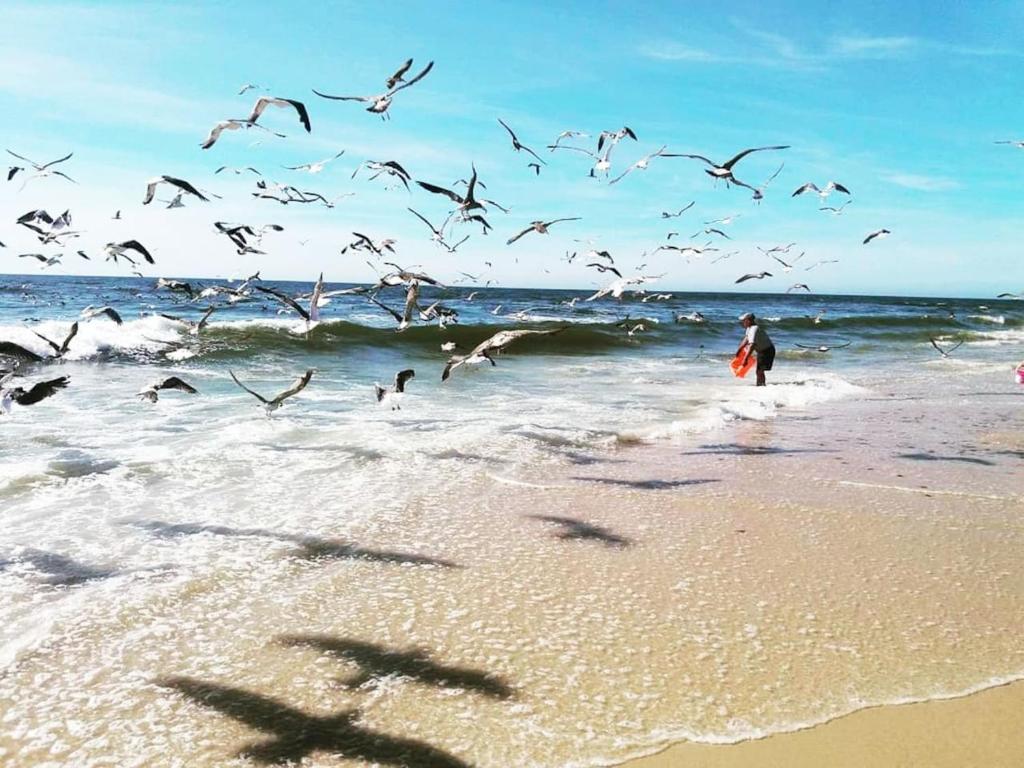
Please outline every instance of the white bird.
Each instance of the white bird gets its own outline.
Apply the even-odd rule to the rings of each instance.
[[[663,145],[660,149],[643,157],[631,165],[621,174],[617,177],[611,180],[609,184],[616,183],[634,170],[646,170],[651,160],[656,157],[663,156],[667,146]]]
[[[563,139],[572,138],[584,138],[589,137],[589,134],[581,131],[573,130],[566,130],[559,133],[552,145],[548,145],[549,151],[553,152],[557,148]]]
[[[811,291],[808,285],[804,283],[797,283],[787,288],[786,293],[789,293],[795,290],[804,290],[810,293]]]
[[[560,222],[580,220],[581,217],[570,217],[566,218],[560,218],[546,222],[538,220],[531,222],[530,226],[515,235],[507,240],[507,245],[510,245],[518,240],[530,232],[536,232],[540,234],[548,234],[548,228],[554,224]]]
[[[225,130],[231,131],[245,129],[257,128],[272,134],[279,138],[285,138],[285,135],[271,130],[263,126],[255,124],[247,120],[235,119],[227,119],[216,123],[205,140],[199,146],[205,150],[211,148],[217,141]]]
[[[345,150],[341,150],[337,154],[319,161],[293,166],[282,166],[288,170],[305,171],[312,175],[319,173],[323,170],[326,165],[344,155]]]
[[[178,198],[180,201],[180,195],[184,193],[192,195],[203,201],[210,200],[191,184],[187,181],[166,175],[161,175],[148,180],[143,205],[148,205],[154,198],[157,186],[161,184],[168,184],[178,189]]]
[[[29,164],[37,172],[24,181],[22,185],[22,190],[29,181],[36,178],[42,178],[53,175],[61,177],[73,183],[77,183],[73,178],[58,170],[54,170],[53,166],[57,165],[66,161],[72,157],[74,153],[70,153],[65,156],[49,162],[42,164],[37,163],[8,149],[5,151],[12,156]],[[9,182],[14,177],[17,172],[26,169],[19,167],[10,167],[7,178]]]
[[[765,188],[777,177],[784,167],[784,163],[781,163],[774,173],[763,183],[758,187],[753,190],[752,200],[759,204],[761,200],[763,200]]]
[[[412,178],[408,171],[396,161],[392,160],[386,161],[380,161],[366,160],[359,164],[353,172],[351,178],[355,178],[361,168],[365,167],[369,169],[372,173],[369,180],[374,180],[383,174],[397,178],[401,181],[407,190],[409,190],[409,182]]]
[[[831,213],[832,215],[837,216],[842,215],[845,207],[852,203],[852,200],[846,200],[839,207],[829,206],[824,206],[819,208],[820,211]]]
[[[405,386],[407,381],[415,377],[415,371],[412,369],[405,369],[397,373],[392,387],[387,387],[383,386],[378,383],[374,384],[376,399],[379,404],[383,404],[386,400],[392,410],[400,410],[400,402],[405,391]]]
[[[791,262],[787,262],[781,258],[772,253],[766,254],[771,258],[779,263],[783,267],[783,271],[788,273],[793,269],[793,265],[803,257],[806,252],[802,252]]]
[[[809,266],[805,268],[805,271],[810,271],[815,268],[819,266],[831,263],[838,263],[839,259],[830,259],[828,260],[820,260]]]
[[[455,355],[449,359],[442,373],[442,382],[446,381],[454,370],[463,365],[490,362],[492,366],[497,365],[492,356],[500,353],[512,343],[526,336],[548,336],[560,333],[567,329],[563,327],[551,330],[527,330],[529,329],[499,331],[475,347],[466,355]]]
[[[839,349],[849,347],[852,342],[847,342],[839,345],[820,345],[816,346],[804,345],[799,343],[795,343],[795,346],[802,349],[811,350],[822,353],[826,353],[833,349]]]
[[[35,253],[29,253],[25,254],[19,254],[19,258],[34,258],[43,264],[43,269],[61,264],[63,254],[59,253],[48,257],[43,254]]]
[[[388,111],[396,94],[400,91],[418,82],[430,72],[435,62],[431,61],[422,71],[408,81],[403,81],[398,72],[387,81],[387,91],[382,94],[367,96],[339,96],[331,95],[312,89],[315,94],[327,99],[345,101],[357,101],[370,104],[365,111],[381,115],[382,119],[389,116]],[[398,71],[404,75],[404,66]]]
[[[593,301],[604,297],[610,295],[614,298],[620,299],[625,289],[632,285],[642,285],[660,278],[662,276],[638,276],[630,278],[621,278],[600,289],[592,295],[586,298],[585,301]]]
[[[891,234],[890,230],[884,228],[879,230],[878,230],[871,233],[863,240],[863,244],[868,244],[873,240],[883,238]]]
[[[833,191],[840,192],[849,195],[851,194],[847,187],[830,179],[823,188],[819,188],[812,182],[808,182],[799,187],[792,193],[791,197],[799,196],[809,191],[813,191],[817,193],[820,199],[823,201],[828,198]]]
[[[308,369],[302,376],[295,380],[292,386],[276,395],[272,398],[268,399],[244,385],[238,380],[233,371],[229,370],[230,376],[239,387],[259,400],[264,406],[268,416],[281,407],[284,401],[302,391],[308,384],[314,373],[314,369]]]

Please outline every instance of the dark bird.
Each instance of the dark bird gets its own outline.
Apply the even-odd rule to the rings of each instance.
[[[68,350],[70,343],[77,334],[79,329],[79,324],[77,321],[72,323],[62,343],[58,344],[45,336],[35,331],[33,333],[48,344],[54,350],[54,356],[58,358],[63,356]]]
[[[525,151],[531,155],[541,164],[547,164],[532,149],[521,143],[516,135],[513,131],[500,117],[496,119],[508,133],[511,138],[513,148],[515,152]],[[539,173],[539,167],[537,172]]]
[[[158,393],[162,390],[176,390],[191,394],[197,394],[198,390],[177,376],[172,376],[156,382],[149,385],[137,394],[142,399],[154,403],[158,401],[159,397]]]
[[[157,186],[164,183],[174,186],[182,192],[188,194],[192,195],[203,201],[208,201],[208,198],[187,181],[166,175],[162,175],[148,180],[145,196],[143,201],[143,205],[149,204],[154,198]]]
[[[247,387],[238,380],[233,371],[229,370],[230,376],[238,386],[261,402],[264,406],[268,415],[272,414],[276,410],[281,407],[284,401],[302,391],[308,384],[314,373],[314,369],[309,369],[300,377],[287,389],[276,395],[272,398],[268,399],[258,393]]]
[[[393,89],[398,83],[403,82],[405,73],[409,71],[413,63],[413,58],[408,58],[385,82],[386,88],[389,90]]]
[[[385,93],[371,96],[341,96],[331,95],[312,89],[315,94],[326,99],[346,101],[357,101],[370,104],[365,111],[381,115],[383,119],[388,116],[388,111],[396,94],[403,89],[408,87],[419,81],[431,71],[434,62],[432,60],[423,70],[411,79],[397,84],[401,80],[400,76],[394,80],[395,84],[389,85]]]
[[[682,208],[676,213],[672,213],[665,211],[661,212],[661,217],[665,219],[677,217],[680,217],[683,213],[691,208],[695,205],[695,201],[693,201]]]
[[[891,234],[890,230],[884,228],[879,230],[878,230],[871,233],[863,240],[863,244],[867,244],[876,239],[883,238]]]
[[[507,241],[507,245],[510,245],[518,240],[530,232],[536,232],[540,234],[547,234],[550,226],[559,222],[580,220],[581,217],[570,217],[566,218],[560,218],[546,222],[538,220],[531,222],[530,226],[520,232],[512,237]]]
[[[735,281],[736,284],[741,283],[749,280],[756,279],[763,279],[766,277],[772,277],[773,275],[768,272],[764,271],[759,273],[749,273],[742,276]]]
[[[745,149],[720,165],[717,164],[705,156],[693,154],[666,154],[665,157],[681,157],[701,160],[711,167],[704,171],[716,179],[724,179],[727,183],[731,183],[754,190],[752,186],[736,179],[732,170],[736,163],[753,152],[789,149],[788,144]]]
[[[9,378],[0,381],[0,413],[9,414],[11,410],[11,403],[14,402],[22,406],[28,406],[36,404],[52,396],[69,384],[70,377],[62,376],[57,378],[36,383],[27,390],[21,387],[15,387],[7,388],[3,381],[7,381]]]
[[[622,276],[621,272],[614,267],[597,262],[592,262],[585,265],[587,267],[592,267],[596,269],[601,273],[610,272],[621,278]]]
[[[374,384],[376,398],[378,403],[383,403],[386,399],[390,405],[392,410],[399,410],[401,397],[404,394],[406,382],[415,377],[415,373],[413,369],[405,369],[397,373],[392,387],[387,387],[383,386],[378,383]]]
[[[940,346],[934,338],[929,338],[931,346],[944,358],[949,358],[951,353],[963,345],[964,341],[961,340],[951,347],[945,349]]]
[[[13,342],[5,341],[0,340],[0,358],[12,358],[20,362],[39,362],[43,360],[41,356]]]

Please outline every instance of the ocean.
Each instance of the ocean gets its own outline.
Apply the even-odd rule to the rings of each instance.
[[[311,705],[328,706],[339,684],[325,661],[277,665],[267,659],[287,645],[385,669],[343,687],[362,717],[350,736],[356,743],[376,712],[390,723],[422,718],[403,738],[429,740],[477,765],[605,765],[677,737],[728,742],[814,720],[813,686],[786,692],[775,709],[751,711],[723,700],[659,709],[647,719],[602,699],[618,688],[640,704],[658,699],[659,684],[629,685],[653,674],[665,685],[700,676],[664,660],[616,681],[593,679],[602,641],[622,621],[636,637],[663,622],[654,603],[607,604],[557,569],[543,588],[519,568],[544,569],[539,554],[508,538],[501,511],[547,501],[532,496],[591,466],[625,460],[631,450],[677,451],[688,446],[725,444],[738,427],[825,418],[835,405],[870,401],[883,388],[911,398],[954,390],[960,406],[1019,394],[1012,367],[1024,357],[1024,304],[978,299],[668,292],[649,285],[646,294],[586,302],[587,291],[423,286],[420,305],[436,300],[459,313],[456,323],[418,322],[403,332],[363,295],[334,296],[313,329],[266,295],[218,309],[198,336],[160,312],[196,321],[211,303],[157,288],[150,279],[0,275],[0,337],[47,356],[50,348],[33,331],[59,342],[85,306],[112,305],[125,320],[121,326],[102,316],[83,322],[64,359],[21,368],[26,382],[68,375],[66,391],[0,418],[0,651],[0,758],[26,765],[224,765],[240,759],[217,740],[218,727],[197,735],[170,689],[265,732],[240,689],[307,684]],[[736,316],[755,311],[779,350],[767,389],[733,377],[728,366],[742,335]],[[442,384],[446,341],[465,351],[500,329],[565,329],[556,335],[520,339],[490,364],[460,367]],[[483,551],[521,597],[495,625],[470,565]],[[556,663],[572,680],[537,680],[534,699],[522,674],[508,697],[501,682],[531,653]],[[575,491],[579,518],[613,499],[624,516],[641,514],[610,482]],[[271,416],[229,376],[268,396],[283,390],[306,369],[315,370],[309,386]],[[291,614],[344,616],[354,641],[334,647]],[[826,708],[840,713],[874,701],[871,687],[852,674]],[[428,643],[490,673],[475,677],[453,663],[440,672],[412,650]],[[171,374],[187,380],[199,394],[165,391],[154,404],[136,396],[147,384]],[[377,403],[373,389],[409,367],[416,372],[400,401]],[[410,700],[407,684],[425,678],[448,680],[424,710]],[[746,661],[718,654],[716,628],[705,625],[706,651],[728,674]],[[328,740],[281,754],[317,766],[324,750],[345,751]],[[562,589],[582,595],[561,631],[546,606],[562,605]],[[615,556],[615,541],[579,561],[607,577],[601,558]],[[424,765],[464,764],[409,746]],[[739,631],[752,643],[765,630],[737,615]],[[310,291],[311,283],[263,282],[292,295]],[[405,289],[390,288],[379,298],[400,311]],[[948,347],[964,342],[945,360],[929,341]],[[442,693],[461,702],[444,717]],[[985,669],[974,683],[1014,671]],[[492,524],[502,541],[479,543]],[[532,616],[546,628],[543,636],[530,636]],[[79,708],[79,715],[46,716],[65,707]],[[651,484],[638,493],[685,487]],[[193,287],[228,284],[192,278]],[[388,761],[366,749],[351,755]],[[666,595],[686,593],[674,581]]]

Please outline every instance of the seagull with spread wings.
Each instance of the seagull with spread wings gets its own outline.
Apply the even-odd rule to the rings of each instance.
[[[507,240],[507,245],[510,245],[518,240],[530,232],[536,232],[540,234],[548,234],[548,228],[554,224],[559,222],[580,220],[582,217],[568,217],[566,218],[560,218],[546,222],[539,220],[533,221],[528,227]]]
[[[229,372],[230,376],[238,386],[261,402],[264,406],[268,416],[281,407],[285,400],[296,395],[306,388],[314,373],[314,369],[309,369],[287,389],[269,399],[256,392],[243,384],[230,369]]]
[[[721,179],[733,184],[746,187],[756,192],[755,188],[737,179],[733,174],[733,168],[738,162],[751,153],[763,151],[788,149],[790,145],[774,145],[769,146],[750,148],[743,150],[722,164],[717,164],[705,156],[694,154],[666,154],[665,157],[680,157],[700,160],[710,166],[705,172],[717,180]]]
[[[532,156],[541,164],[546,164],[535,152],[535,151],[520,142],[517,136],[514,132],[500,117],[496,119],[508,133],[511,139],[513,148],[515,152],[525,151]]]
[[[187,181],[166,175],[161,175],[149,180],[147,184],[143,205],[148,205],[154,198],[157,187],[161,184],[167,184],[179,189],[179,195],[183,193],[192,195],[203,201],[210,200],[191,184]]]
[[[41,164],[35,162],[8,149],[5,152],[22,161],[29,164],[36,173],[26,179],[21,188],[23,189],[29,180],[51,176],[59,176],[73,183],[77,183],[71,177],[59,170],[55,170],[53,167],[70,159],[74,153],[69,153],[65,156],[49,162]],[[8,169],[7,181],[12,180],[17,173],[26,170],[26,168],[13,166]]]
[[[371,113],[381,115],[382,119],[389,118],[389,112],[394,96],[403,89],[409,87],[424,78],[432,69],[434,63],[432,60],[422,71],[406,82],[401,76],[407,71],[402,69],[388,80],[388,88],[385,93],[371,96],[343,96],[331,95],[312,89],[315,94],[326,99],[344,101],[357,101],[370,104],[365,110]]]
[[[528,336],[550,336],[566,331],[566,326],[557,329],[547,330],[538,330],[524,329],[499,331],[475,347],[467,355],[453,355],[448,361],[442,373],[442,382],[446,381],[455,369],[464,365],[490,362],[492,366],[497,366],[493,356],[499,354],[515,341]]]

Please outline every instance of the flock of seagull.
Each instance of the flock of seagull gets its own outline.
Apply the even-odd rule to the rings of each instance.
[[[320,308],[338,294],[365,294],[369,302],[394,317],[399,332],[418,321],[457,322],[457,311],[436,302],[423,309],[419,302],[421,284],[444,287],[437,279],[382,259],[395,252],[396,240],[352,232],[353,238],[340,252],[363,251],[379,263],[377,284],[325,292],[322,273],[310,294],[294,296],[261,284],[259,271],[235,287],[211,286],[199,290],[184,281],[159,278],[156,288],[186,295],[189,301],[222,300],[227,304],[210,306],[198,322],[168,315],[164,317],[188,327],[189,335],[199,335],[216,310],[263,295],[302,318],[308,330],[320,319]],[[449,208],[443,220],[435,220],[409,206],[407,210],[428,228],[432,242],[452,254],[471,237],[455,235],[464,226],[478,226],[484,236],[494,228],[490,221],[492,208],[507,214],[508,208],[483,196],[487,187],[472,164],[468,178],[446,185],[416,179],[395,159],[364,159],[354,168],[352,179],[365,170],[368,180],[400,185],[411,194],[415,187],[446,201]],[[629,126],[599,132],[594,149],[580,144],[591,135],[579,130],[563,130],[546,148],[549,153],[583,155],[592,161],[587,175],[613,186],[652,163],[674,158],[700,161],[714,182],[749,190],[754,203],[763,201],[767,188],[784,168],[784,162],[758,186],[737,177],[737,165],[754,153],[787,151],[789,144],[746,148],[720,163],[700,154],[668,152],[666,145],[637,159],[612,177],[612,153],[625,141],[639,143],[638,134]],[[292,113],[305,133],[313,132],[308,106],[297,99],[260,95],[246,117],[217,120],[199,147],[210,151],[227,132],[255,130],[284,139],[286,135],[262,124],[270,107]],[[43,357],[10,341],[0,341],[0,362],[14,360],[15,369],[0,369],[0,413],[7,413],[13,404],[32,405],[55,394],[68,385],[68,376],[40,382],[27,389],[12,384],[19,364],[43,362]],[[609,251],[588,248],[582,261],[587,268],[616,278],[583,301],[622,297],[629,290],[646,301],[672,298],[670,294],[647,295],[643,286],[662,276],[642,274],[645,263],[636,268],[636,275],[625,275]],[[671,231],[655,251],[674,251],[688,260],[716,252],[712,264],[735,255],[739,251],[722,251],[721,244],[733,239],[725,230],[740,214],[704,222],[685,244],[670,241],[680,233]],[[385,91],[369,96],[334,95],[313,89],[315,95],[329,101],[355,101],[366,105],[366,111],[388,120],[396,95],[426,78],[435,66],[433,60],[413,76],[411,57],[385,79]],[[215,172],[255,178],[253,197],[290,205],[321,205],[331,209],[342,196],[331,198],[310,189],[268,181],[258,168],[220,166]],[[524,337],[562,333],[558,330],[501,330],[462,355],[448,342],[441,350],[452,353],[443,369],[442,382],[464,364],[495,363],[494,356]],[[64,248],[81,233],[73,228],[70,210],[56,216],[45,210],[31,210],[18,217],[15,224],[31,231],[41,245]],[[168,208],[183,207],[187,202],[208,203],[217,196],[181,178],[163,174],[147,181],[141,205],[152,205],[161,189],[173,194],[165,203]],[[216,221],[213,229],[228,239],[237,254],[260,254],[264,237],[284,229],[279,224],[255,225]],[[7,182],[23,174],[22,189],[34,180],[52,177],[77,184],[63,169],[74,153],[40,164],[8,149],[6,153],[19,162],[8,167]],[[830,179],[822,187],[809,180],[791,193],[793,198],[816,194],[821,212],[840,217],[853,198],[849,187]],[[139,264],[156,265],[154,255],[137,238],[106,243],[106,260],[127,265],[140,277]],[[528,145],[504,119],[496,120],[507,134],[513,152],[528,159],[527,167],[538,177],[550,163]],[[315,371],[307,370],[293,385],[269,399],[249,388],[231,372],[233,381],[272,412],[307,386]],[[530,235],[546,235],[553,225],[581,220],[579,215],[535,220],[505,241],[508,247]],[[196,388],[174,375],[152,384],[138,394],[144,401],[155,402],[166,389],[195,394]],[[395,407],[414,371],[410,368],[397,373],[392,386],[375,385],[377,401]],[[788,274],[806,253],[788,257],[796,242],[759,249]],[[346,153],[342,150],[326,158],[284,168],[314,176]],[[60,344],[44,337],[56,360],[64,357],[80,326],[75,321]],[[405,289],[405,305],[397,310],[380,299],[383,291],[397,286]],[[86,308],[80,321],[104,315],[120,325],[122,319],[112,307]],[[39,261],[45,269],[61,263],[62,254],[32,253],[18,254]],[[740,275],[735,284],[775,277],[771,271],[763,270]],[[681,219],[696,202],[660,214],[663,220]],[[890,234],[886,227],[870,232],[862,241],[865,246]],[[629,325],[628,317],[622,324],[631,336],[644,330],[642,322]],[[704,322],[700,313],[676,316],[677,322]],[[837,193],[847,197],[840,206],[826,205],[830,196]],[[828,258],[803,267],[807,272],[837,260]],[[806,283],[796,282],[785,291],[812,291]],[[245,84],[238,93],[264,89],[256,84]],[[572,263],[579,254],[566,252],[565,261]],[[77,256],[90,261],[89,253],[78,249]],[[462,273],[466,279],[478,280],[480,276]],[[824,351],[842,346],[806,348]],[[566,304],[575,308],[576,298]]]

